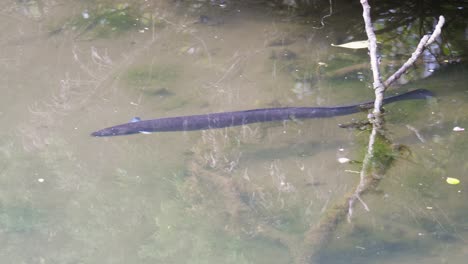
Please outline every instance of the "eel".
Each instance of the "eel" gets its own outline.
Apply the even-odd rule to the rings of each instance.
[[[102,137],[126,135],[136,134],[140,133],[145,134],[156,132],[187,131],[213,129],[243,125],[254,123],[314,118],[326,118],[347,115],[370,109],[373,107],[373,101],[360,103],[351,105],[331,107],[293,107],[271,108],[226,112],[212,113],[207,114],[183,116],[160,118],[148,120],[142,120],[135,118],[131,122],[106,128],[94,132],[90,135],[97,137]],[[387,97],[383,100],[384,104],[405,100],[422,99],[426,99],[434,96],[433,93],[425,89],[419,89],[393,96]]]

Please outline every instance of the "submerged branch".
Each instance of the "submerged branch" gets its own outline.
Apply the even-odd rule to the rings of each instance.
[[[372,114],[369,115],[369,120],[373,126],[369,138],[369,142],[360,173],[360,180],[354,191],[347,195],[328,210],[327,214],[317,226],[313,227],[306,233],[304,241],[304,246],[306,250],[298,262],[303,263],[308,262],[320,254],[320,249],[327,245],[337,227],[343,220],[347,214],[348,221],[351,221],[355,204],[358,201],[362,204],[365,210],[370,210],[364,201],[362,200],[361,195],[374,188],[380,183],[382,176],[391,165],[394,159],[392,158],[395,150],[392,146],[391,142],[386,139],[383,130],[384,122],[382,112],[381,113],[385,89],[403,74],[415,63],[417,59],[422,53],[434,40],[440,36],[441,30],[444,23],[444,17],[440,16],[439,20],[431,36],[424,36],[409,60],[394,74],[383,83],[381,79],[377,55],[377,42],[370,15],[370,7],[367,0],[361,0],[361,4],[363,8],[363,16],[365,23],[366,31],[369,41],[369,52],[371,67],[373,74],[373,86],[375,93],[374,109]],[[385,151],[383,153],[381,147],[385,147]],[[375,147],[379,144],[378,151]]]
[[[370,210],[361,198],[361,194],[365,192],[371,185],[372,179],[372,173],[373,167],[372,160],[374,156],[374,145],[378,134],[381,133],[383,125],[383,118],[381,114],[385,89],[385,87],[381,81],[381,77],[377,57],[377,42],[370,15],[370,7],[367,0],[361,0],[361,4],[363,8],[363,16],[365,23],[366,31],[369,41],[369,52],[371,67],[373,74],[373,80],[374,78],[373,86],[375,93],[375,97],[373,115],[369,115],[369,121],[373,124],[371,133],[369,138],[369,142],[367,150],[360,173],[360,180],[352,196],[348,200],[348,221],[350,223],[353,212],[354,205],[356,201],[361,201],[368,212]]]
[[[372,161],[375,156],[374,146],[378,135],[383,136],[383,128],[384,122],[381,110],[385,89],[403,74],[414,64],[425,48],[427,48],[436,38],[440,36],[441,29],[445,21],[444,17],[440,16],[434,31],[431,36],[427,35],[422,38],[415,51],[405,64],[382,84],[380,74],[377,63],[377,51],[374,47],[376,46],[376,37],[371,23],[370,12],[370,7],[367,0],[360,0],[364,10],[363,15],[366,25],[366,30],[369,40],[369,48],[370,58],[374,79],[375,100],[373,114],[369,116],[369,121],[373,124],[372,131],[369,137],[367,152],[364,159],[360,174],[360,181],[355,190],[354,195],[349,198],[348,217],[348,221],[350,221],[353,213],[353,208],[356,201],[360,201],[368,212],[370,210],[360,197],[370,186],[379,182],[380,177],[375,177],[376,170],[374,162]]]

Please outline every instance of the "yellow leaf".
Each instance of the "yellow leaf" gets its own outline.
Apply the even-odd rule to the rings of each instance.
[[[460,180],[456,178],[448,177],[447,177],[446,181],[448,184],[455,185],[460,183]]]

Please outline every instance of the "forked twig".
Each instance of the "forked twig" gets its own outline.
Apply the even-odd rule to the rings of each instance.
[[[384,86],[387,87],[389,86],[399,78],[416,62],[417,58],[421,55],[425,48],[427,48],[431,44],[439,37],[441,33],[441,29],[445,22],[445,18],[441,15],[437,24],[435,28],[433,33],[429,36],[430,35],[425,35],[420,41],[416,49],[413,53],[411,57],[391,76],[384,82]]]
[[[344,199],[336,203],[328,209],[323,220],[306,232],[303,246],[304,250],[298,258],[300,263],[310,263],[311,260],[320,253],[320,249],[326,246],[336,228],[346,217],[349,222],[353,214],[353,209],[357,200],[361,203],[366,211],[371,211],[366,203],[362,200],[361,195],[377,185],[381,179],[378,175],[373,161],[374,157],[374,144],[379,138],[383,136],[382,132],[383,122],[381,111],[383,97],[385,89],[403,74],[415,62],[417,58],[422,52],[426,48],[439,36],[445,19],[441,16],[437,25],[432,35],[423,37],[420,43],[410,59],[393,75],[382,84],[377,57],[377,42],[370,16],[370,7],[367,0],[360,0],[363,7],[363,15],[369,40],[369,48],[371,64],[374,80],[373,85],[376,97],[374,104],[374,110],[369,119],[373,125],[367,150],[360,173],[360,180],[354,191],[349,194],[345,195]]]

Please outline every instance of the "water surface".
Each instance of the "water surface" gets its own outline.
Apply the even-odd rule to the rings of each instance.
[[[107,138],[90,138],[91,131],[130,121],[135,116],[147,119],[160,117],[283,106],[334,106],[373,99],[366,51],[341,49],[329,45],[363,39],[359,6],[336,5],[332,16],[319,22],[329,11],[328,2],[297,7],[277,4],[215,1],[130,1],[126,5],[108,1],[9,1],[1,6],[0,96],[0,204],[1,260],[11,263],[301,263],[305,256],[314,256],[312,263],[459,263],[467,253],[466,152],[468,142],[464,132],[453,132],[454,126],[467,127],[467,98],[463,43],[466,38],[456,24],[463,9],[440,9],[455,18],[447,27],[447,38],[429,54],[400,83],[400,89],[426,88],[436,93],[438,100],[398,103],[387,108],[388,134],[394,144],[405,144],[406,155],[398,157],[377,188],[363,198],[372,211],[366,212],[360,204],[356,206],[352,223],[341,222],[329,238],[316,248],[309,248],[311,230],[330,216],[332,210],[357,185],[359,164],[339,164],[338,158],[362,160],[368,133],[339,128],[338,124],[366,118],[366,113],[337,118],[252,125],[218,130],[152,134]],[[384,74],[394,71],[411,52],[420,37],[415,21],[407,21],[412,27],[400,27],[381,35]],[[408,10],[384,6],[379,10],[378,28],[390,27],[399,15],[404,16]],[[421,23],[429,31],[434,20],[426,16]],[[460,178],[460,185],[447,185],[446,177]]]

